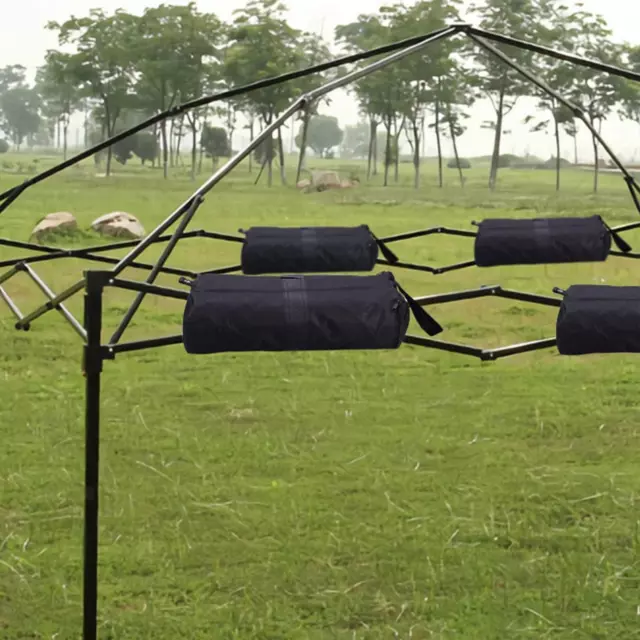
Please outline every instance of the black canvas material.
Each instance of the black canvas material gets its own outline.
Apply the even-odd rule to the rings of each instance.
[[[596,353],[640,353],[640,287],[628,286],[622,287],[599,285],[574,285],[567,289],[559,311],[556,327],[557,348],[562,355],[580,355]]]
[[[354,227],[307,227],[301,228],[253,227],[243,232],[245,237],[241,254],[242,273],[250,275],[284,273],[322,273],[371,271],[375,266],[379,250],[388,261],[393,264],[399,260],[396,255],[381,241],[375,237],[367,225]]]
[[[513,219],[488,219],[480,223],[475,242],[475,261],[477,266],[484,267],[511,265],[591,262],[606,261],[611,249],[612,239],[621,251],[627,252],[632,249],[616,232],[609,228],[599,215],[581,218]]]
[[[408,328],[411,312],[424,330],[433,335],[441,331],[440,325],[400,288],[390,272],[367,276],[332,275],[264,277],[237,275],[202,274],[193,282],[183,315],[183,340],[186,351],[192,354],[207,354],[227,352],[344,350],[353,349],[394,349],[400,346]]]

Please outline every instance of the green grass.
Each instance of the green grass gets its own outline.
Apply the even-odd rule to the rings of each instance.
[[[100,579],[101,640],[250,639],[439,639],[640,638],[639,492],[637,359],[629,356],[562,358],[552,349],[488,364],[462,356],[405,346],[394,352],[259,354],[188,357],[180,346],[124,355],[105,365],[103,392]],[[0,636],[4,640],[80,638],[81,592],[84,385],[79,338],[57,313],[36,320],[30,333],[16,332],[8,309],[0,305]],[[445,190],[436,189],[431,166],[419,191],[410,189],[411,172],[404,166],[401,183],[384,190],[378,183],[351,191],[305,195],[280,187],[253,187],[244,167],[210,194],[191,227],[233,232],[253,224],[370,224],[379,235],[442,224],[463,229],[481,217],[603,213],[612,224],[636,219],[621,178],[603,175],[600,195],[590,196],[590,174],[565,171],[561,196],[555,195],[552,172],[504,172],[497,194],[485,191],[486,171],[472,170],[463,193],[449,170]],[[3,236],[24,240],[43,213],[71,210],[85,228],[97,215],[118,209],[137,214],[149,230],[189,195],[192,185],[185,176],[162,182],[153,171],[126,170],[109,180],[93,178],[90,164],[28,191],[0,218]],[[595,282],[636,284],[636,263],[613,258],[604,264],[460,271],[441,276],[399,271],[399,279],[414,296],[492,283],[549,295],[554,286]],[[503,300],[486,299],[432,308],[448,339],[487,347],[554,335],[555,310]],[[182,308],[178,302],[148,298],[124,339],[173,334],[179,330]],[[407,260],[444,264],[472,256],[471,240],[435,236],[396,245]],[[210,241],[187,240],[178,247],[169,264],[199,270],[235,262],[238,248]],[[56,292],[77,280],[86,263],[69,260],[37,265],[36,270]],[[22,275],[5,285],[24,313],[43,303],[42,294]],[[105,339],[111,334],[133,294],[111,291],[106,295]],[[81,294],[67,305],[81,318]],[[15,176],[0,175],[1,188],[14,184]],[[3,247],[1,260],[21,253]],[[175,287],[173,276],[158,281]]]

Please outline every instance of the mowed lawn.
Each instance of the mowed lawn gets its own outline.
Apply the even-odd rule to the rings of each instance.
[[[194,357],[177,346],[125,355],[105,364],[103,391],[100,580],[101,640],[252,639],[439,639],[640,638],[639,360],[632,356],[561,357],[552,349],[485,364],[468,357],[408,346],[389,352],[249,354]],[[84,381],[81,371],[81,340],[55,311],[35,321],[30,332],[16,332],[8,308],[0,304],[0,639],[79,639],[81,626],[84,442]],[[400,184],[304,195],[292,188],[256,186],[244,167],[210,194],[190,228],[231,232],[254,225],[368,224],[380,235],[440,225],[468,229],[481,218],[602,213],[613,224],[638,220],[621,177],[602,176],[600,195],[590,196],[590,174],[565,171],[561,196],[555,197],[553,172],[504,171],[497,194],[487,193],[485,169],[474,169],[463,192],[449,170],[445,190],[437,190],[431,166],[419,191],[410,188],[411,172],[404,166]],[[100,215],[118,209],[136,214],[149,231],[188,196],[193,185],[184,175],[164,182],[154,173],[131,168],[108,180],[92,177],[90,165],[28,190],[0,219],[0,235],[24,241],[42,214],[61,210],[74,212],[83,228]],[[398,279],[415,296],[492,284],[551,295],[553,287],[581,283],[638,284],[639,262],[614,258],[603,264],[462,270],[439,276],[398,270]],[[429,308],[445,329],[442,338],[487,347],[554,336],[556,310],[507,300],[484,299]],[[393,245],[403,260],[442,265],[472,258],[472,239],[433,236]],[[179,333],[181,303],[148,297],[123,340]],[[238,262],[238,246],[209,240],[184,240],[168,264],[201,270]],[[75,282],[88,263],[64,260],[34,266],[55,292]],[[4,285],[24,313],[44,302],[44,297],[22,274]],[[110,335],[134,294],[110,291],[105,299],[105,340]],[[69,309],[82,319],[82,294],[69,300]],[[21,254],[16,250],[0,248],[0,260]],[[640,251],[640,232],[624,235]],[[158,282],[179,287],[175,276],[162,276]],[[2,189],[19,179],[2,174]],[[88,233],[73,246],[96,242]],[[161,251],[156,246],[142,257],[148,261]],[[126,277],[143,278],[146,272],[126,271]]]

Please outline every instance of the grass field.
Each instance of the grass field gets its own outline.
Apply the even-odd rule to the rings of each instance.
[[[103,379],[100,606],[102,640],[246,639],[283,640],[424,638],[481,640],[569,638],[632,640],[640,637],[639,416],[637,359],[629,356],[560,357],[553,349],[486,364],[467,357],[407,346],[392,352],[261,354],[190,357],[178,346],[127,355],[106,364]],[[57,313],[46,314],[28,333],[14,331],[8,308],[0,307],[0,639],[79,639],[81,617],[84,389],[79,338]],[[463,192],[449,170],[445,190],[435,188],[432,166],[418,192],[410,188],[411,173],[404,167],[401,183],[385,189],[375,184],[352,190],[305,195],[292,188],[255,186],[243,166],[208,197],[191,227],[230,232],[255,224],[370,224],[379,235],[439,225],[463,228],[484,217],[602,213],[611,224],[637,220],[622,179],[603,175],[599,196],[590,196],[590,174],[565,171],[561,196],[555,196],[553,173],[504,171],[497,193],[487,193],[485,169],[474,169]],[[133,168],[108,180],[94,178],[90,164],[27,191],[0,219],[2,236],[25,241],[40,216],[59,209],[73,212],[85,228],[97,216],[117,209],[135,213],[149,230],[187,197],[193,186],[185,175],[163,182],[154,172]],[[414,296],[493,283],[549,295],[554,286],[598,282],[636,284],[637,262],[613,258],[603,264],[459,271],[440,276],[398,271],[399,280]],[[445,328],[442,338],[487,347],[555,335],[555,310],[503,300],[484,299],[429,308]],[[472,258],[470,239],[431,237],[393,245],[402,258],[432,265]],[[148,298],[124,339],[173,334],[180,329],[182,306],[178,302]],[[199,270],[236,262],[238,247],[213,241],[185,240],[175,252],[169,264]],[[86,263],[70,260],[36,265],[36,270],[56,292],[77,280]],[[42,294],[22,275],[5,285],[24,313],[43,303]],[[132,299],[132,293],[108,292],[105,338]],[[81,294],[67,305],[81,319]],[[19,179],[0,173],[0,190]],[[0,260],[20,253],[0,247]],[[177,287],[176,277],[161,277],[158,282]],[[625,237],[640,248],[640,234]]]

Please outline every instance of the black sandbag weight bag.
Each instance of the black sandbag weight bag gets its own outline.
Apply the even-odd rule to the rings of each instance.
[[[390,272],[367,276],[299,276],[265,277],[234,275],[202,274],[193,282],[183,317],[183,340],[186,351],[192,354],[209,354],[226,352],[343,350],[360,349],[394,349],[400,346],[408,328],[411,310],[422,328],[433,336],[442,328],[401,289]]]
[[[595,262],[605,261],[610,253],[612,239],[621,251],[627,252],[632,249],[622,238],[605,223],[600,215],[580,218],[502,219],[488,219],[479,223],[474,249],[476,265],[480,267],[511,265]]]
[[[242,272],[247,275],[272,274],[355,272],[371,271],[375,267],[379,250],[388,262],[394,265],[398,260],[397,256],[381,241],[375,236],[366,224],[355,227],[304,227],[298,228],[276,227],[253,227],[241,232],[245,234],[241,255]]]
[[[586,285],[575,285],[567,288],[557,317],[556,330],[557,349],[563,355],[582,355],[600,353],[640,353],[640,287],[626,286]]]

